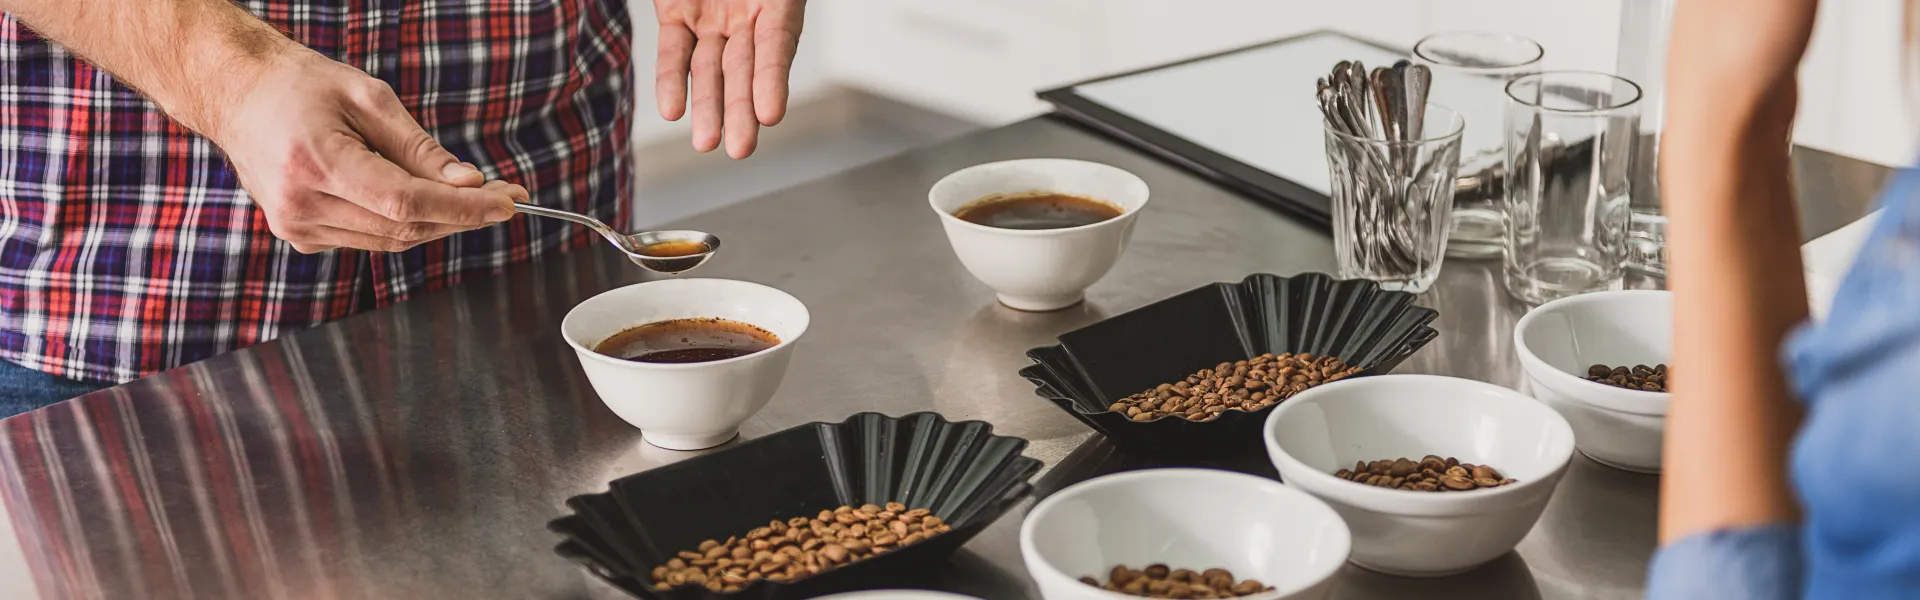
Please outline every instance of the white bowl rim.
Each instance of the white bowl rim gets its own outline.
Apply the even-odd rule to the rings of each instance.
[[[1576,295],[1555,300],[1531,309],[1517,321],[1514,330],[1514,347],[1524,367],[1531,366],[1527,373],[1542,384],[1557,390],[1575,399],[1615,411],[1646,415],[1666,415],[1671,393],[1618,388],[1586,380],[1555,367],[1537,356],[1526,344],[1524,334],[1534,323],[1537,315],[1583,304],[1607,302],[1623,298],[1639,298],[1659,296],[1671,297],[1671,292],[1664,290],[1611,290]],[[1572,390],[1583,390],[1590,393],[1580,393]],[[1544,376],[1533,374],[1538,372],[1545,372]]]
[[[1264,477],[1220,469],[1180,467],[1142,469],[1099,476],[1071,485],[1048,496],[1027,512],[1021,524],[1020,545],[1023,556],[1029,556],[1050,573],[1072,580],[1079,578],[1063,572],[1037,551],[1033,537],[1035,517],[1044,515],[1065,499],[1103,488],[1130,483],[1135,480],[1174,477],[1214,477],[1222,481],[1273,491],[1305,500],[1309,511],[1319,511],[1318,517],[1336,525],[1339,534],[1334,541],[1339,558],[1324,568],[1301,578],[1296,585],[1283,588],[1270,581],[1264,582],[1275,586],[1275,591],[1243,597],[1256,598],[1282,597],[1303,591],[1328,580],[1343,570],[1351,555],[1352,536],[1350,527],[1326,501],[1306,491]],[[1115,600],[1133,599],[1138,597],[1105,590],[1089,586],[1089,590]]]
[[[1536,399],[1499,385],[1464,378],[1419,374],[1386,374],[1376,376],[1352,378],[1313,387],[1277,405],[1264,424],[1261,434],[1272,460],[1286,462],[1292,469],[1306,473],[1305,477],[1315,489],[1332,489],[1345,498],[1366,502],[1370,510],[1391,513],[1404,512],[1374,508],[1385,503],[1413,502],[1422,506],[1417,512],[1441,514],[1477,514],[1498,510],[1538,490],[1532,489],[1542,485],[1557,486],[1558,475],[1570,464],[1575,448],[1575,437],[1570,425],[1558,412]],[[1495,395],[1526,406],[1556,424],[1563,442],[1557,445],[1558,462],[1542,476],[1523,479],[1509,485],[1463,493],[1437,493],[1382,488],[1355,484],[1313,467],[1296,458],[1282,448],[1275,432],[1277,423],[1293,407],[1303,405],[1302,398],[1313,399],[1356,388],[1394,381],[1424,381],[1431,385],[1451,385],[1473,387],[1492,391]]]
[[[1145,208],[1151,199],[1150,188],[1142,178],[1130,171],[1104,163],[1068,158],[1024,158],[981,163],[960,169],[946,175],[928,188],[928,205],[944,222],[956,224],[973,230],[1025,237],[1040,237],[1095,229],[1124,222]],[[962,174],[991,167],[1012,165],[1018,163],[1048,163],[1046,162],[1083,164],[1113,171],[1128,181],[1130,187],[1138,187],[1141,192],[1141,200],[1138,206],[1130,208],[1120,206],[1122,214],[1113,218],[1080,226],[1054,229],[1029,230],[997,228],[966,221],[939,207],[936,192],[954,178]],[[1119,204],[1110,200],[1105,201],[1111,204]]]
[[[796,297],[780,289],[750,281],[716,278],[680,278],[647,281],[605,290],[575,305],[563,319],[560,327],[562,339],[583,358],[621,367],[656,370],[693,370],[757,359],[796,342],[809,328],[811,319],[810,310]],[[778,344],[760,351],[725,359],[693,363],[661,363],[639,362],[611,357],[597,352],[585,346],[568,333],[570,324],[581,307],[603,296],[632,288],[654,285],[685,285],[694,282],[721,282],[761,288],[792,300],[799,308],[801,318],[793,335],[781,336]]]

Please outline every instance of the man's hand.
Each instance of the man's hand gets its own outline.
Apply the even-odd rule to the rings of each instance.
[[[654,0],[660,26],[656,67],[656,95],[661,117],[677,122],[688,110],[689,75],[691,79],[694,148],[703,153],[718,147],[724,130],[728,156],[737,159],[745,158],[755,150],[759,126],[774,126],[783,119],[788,98],[788,78],[802,28],[804,0]]]
[[[395,252],[436,238],[510,219],[513,202],[529,198],[524,187],[497,181],[484,183],[482,173],[445,150],[415,122],[386,83],[304,48],[294,47],[275,56],[230,111],[218,112],[203,132],[225,151],[249,193],[264,212],[272,232],[305,254],[340,247]]]
[[[0,10],[11,12],[41,34],[79,53],[145,94],[179,123],[208,137],[226,153],[275,234],[303,253],[345,247],[382,251],[400,251],[422,242],[510,218],[513,201],[527,199],[525,188],[502,182],[484,183],[474,166],[461,163],[423,131],[385,84],[349,66],[335,62],[287,38],[229,0],[0,0]]]

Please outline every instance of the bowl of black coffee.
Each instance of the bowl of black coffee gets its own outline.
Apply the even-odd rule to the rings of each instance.
[[[760,284],[720,279],[682,279],[646,282],[604,292],[576,306],[561,323],[564,338],[572,346],[597,394],[617,416],[642,430],[642,438],[649,444],[672,450],[693,450],[718,446],[737,436],[737,426],[768,403],[784,378],[795,343],[808,327],[810,316],[804,305],[789,294]]]
[[[957,171],[938,181],[929,192],[929,203],[941,220],[949,241],[966,270],[995,292],[999,303],[1018,310],[1051,311],[1070,307],[1084,300],[1084,291],[1111,270],[1128,244],[1139,211],[1146,205],[1149,194],[1145,181],[1127,171],[1100,163],[1063,159],[1025,159],[984,164]]]

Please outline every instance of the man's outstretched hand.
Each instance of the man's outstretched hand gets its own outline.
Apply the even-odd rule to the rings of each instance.
[[[656,93],[660,116],[674,122],[687,113],[691,104],[694,149],[705,153],[719,146],[724,132],[728,156],[739,160],[755,151],[759,126],[773,126],[783,119],[788,98],[788,79],[802,27],[805,0],[654,0],[660,26],[656,67]]]
[[[275,53],[236,102],[210,122],[203,130],[227,155],[275,235],[305,254],[340,247],[390,252],[511,218],[513,202],[529,199],[523,187],[499,181],[485,182],[482,173],[444,149],[414,120],[388,85],[354,68],[290,43],[283,52]]]

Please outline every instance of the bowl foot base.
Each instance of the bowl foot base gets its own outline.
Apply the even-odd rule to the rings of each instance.
[[[700,450],[715,447],[726,443],[738,436],[737,430],[730,430],[722,433],[710,434],[669,434],[643,430],[641,436],[645,443],[664,449],[682,451]]]
[[[1428,578],[1450,576],[1474,570],[1486,563],[1481,563],[1453,569],[1434,571],[1413,571],[1383,567],[1364,563],[1357,560],[1349,560],[1355,565],[1367,570],[1394,576],[1416,578]]]
[[[1638,466],[1631,466],[1603,459],[1581,450],[1580,454],[1598,463],[1611,468],[1635,473],[1657,475],[1661,474],[1661,468],[1657,466],[1650,468]]]
[[[1054,296],[1012,296],[1005,294],[995,294],[999,303],[1012,309],[1027,312],[1049,312],[1065,309],[1080,304],[1085,298],[1083,291],[1071,294]]]

